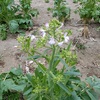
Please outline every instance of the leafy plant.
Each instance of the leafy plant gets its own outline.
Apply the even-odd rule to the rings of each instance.
[[[1,25],[0,26],[0,39],[5,40],[7,37],[7,29],[6,31],[7,27],[7,26],[3,24]]]
[[[15,68],[13,69],[8,73],[4,73],[0,75],[0,87],[1,85],[0,90],[1,88],[0,94],[0,98],[1,100],[5,100],[4,98],[9,97],[8,100],[19,100],[19,97],[24,99],[27,100],[32,100],[34,97],[34,100],[67,100],[99,100],[100,90],[100,79],[96,78],[95,76],[87,78],[84,83],[79,79],[78,75],[80,75],[79,71],[74,68],[76,67],[69,68],[64,72],[61,70],[56,70],[56,72],[55,73],[49,72],[48,74],[48,69],[46,69],[42,64],[38,64],[40,65],[36,68],[34,75],[30,74],[31,73],[25,74],[27,75],[22,74],[22,70],[20,68],[16,69]],[[14,93],[11,97],[9,94],[10,92]],[[19,96],[23,93],[22,97]],[[50,84],[48,83],[49,81],[50,83]],[[4,92],[7,91],[9,92]],[[15,93],[16,91],[16,95]],[[3,99],[2,98],[3,95]]]
[[[86,48],[84,44],[80,43],[77,43],[76,46],[78,49],[82,50]]]
[[[99,9],[100,11],[99,7],[100,9],[99,4],[100,1],[99,0],[77,0],[77,2],[80,2],[80,6],[78,8],[77,12],[79,12],[80,18],[84,21],[82,22],[87,23],[92,19],[94,19],[95,21],[99,22],[100,17],[99,19],[100,16]],[[96,19],[96,18],[97,18],[98,19]]]
[[[14,68],[9,72],[8,73],[4,73],[0,75],[0,99],[5,98],[3,97],[5,92],[8,93],[15,92],[22,95],[25,100],[71,100],[99,100],[100,90],[100,79],[99,79],[95,77],[96,76],[87,78],[85,82],[82,82],[79,77],[81,75],[79,71],[74,67],[76,66],[70,67],[66,64],[66,60],[64,59],[66,55],[61,52],[61,50],[65,50],[63,49],[63,45],[66,43],[68,45],[66,50],[70,50],[70,46],[71,44],[72,43],[68,44],[68,38],[70,33],[61,30],[61,24],[58,20],[54,19],[53,19],[40,30],[42,36],[38,37],[38,38],[32,35],[27,37],[23,37],[23,38],[18,37],[18,41],[21,43],[22,47],[23,47],[22,43],[28,44],[26,42],[21,42],[24,40],[24,41],[28,39],[25,39],[28,38],[30,38],[30,40],[29,39],[27,40],[32,42],[31,43],[25,51],[29,54],[28,60],[29,58],[35,62],[37,66],[34,72],[35,73],[30,73],[28,69],[25,70],[28,70],[26,74],[23,74],[21,68],[16,69]],[[44,58],[47,63],[47,67],[45,64],[39,62],[38,59],[39,58]],[[47,47],[45,51],[40,53],[38,49],[45,47],[43,46]],[[34,39],[38,40],[34,43],[36,44],[32,44],[34,41]],[[58,67],[60,63],[60,65],[61,69],[59,71]],[[50,51],[48,55],[48,50]],[[26,68],[28,67],[27,65]],[[18,94],[17,97],[19,96]]]
[[[0,77],[0,100],[7,100],[5,99],[10,100],[18,100],[21,94],[21,93],[25,87],[23,86],[25,86],[24,83],[21,83],[25,80],[21,81],[21,79],[23,75],[22,70],[19,68],[15,69],[14,67],[10,72],[1,74]]]
[[[99,7],[100,3],[100,2],[97,2],[95,5],[95,6],[94,10],[92,14],[93,18],[95,21],[100,23],[100,5]]]
[[[26,28],[27,30],[28,27],[32,27],[33,25],[32,17],[38,17],[36,16],[40,13],[36,10],[38,9],[32,9],[31,5],[31,1],[33,0],[19,0],[20,4],[21,5],[18,5],[19,12],[22,12],[18,15],[19,19],[18,17],[18,24],[19,22],[20,26],[23,26],[20,28]]]
[[[45,3],[49,3],[49,0],[45,0]]]
[[[53,17],[57,17],[58,20],[62,22],[64,22],[69,19],[67,18],[70,18],[70,8],[65,6],[68,4],[67,3],[66,0],[54,0],[54,8],[50,8],[47,10],[49,10],[53,13]]]
[[[0,0],[0,24],[3,25],[3,24],[6,25],[7,28],[6,29],[8,33],[15,33],[20,31],[18,30],[27,29],[29,28],[27,27],[32,27],[33,25],[32,17],[35,17],[39,14],[37,10],[36,9],[32,9],[31,5],[29,4],[31,4],[31,0],[19,0],[19,5],[14,3],[16,2],[13,0]],[[6,35],[5,38],[6,40],[7,36],[7,34],[7,33],[3,35]]]

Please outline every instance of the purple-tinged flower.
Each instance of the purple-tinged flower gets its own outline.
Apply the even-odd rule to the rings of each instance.
[[[69,32],[64,33],[64,37],[65,37],[69,34],[68,33]]]
[[[49,44],[51,45],[55,44],[55,42],[54,38],[50,38]]]
[[[42,37],[45,37],[46,33],[44,29],[40,29],[40,30]]]
[[[49,23],[46,23],[45,26],[47,28],[49,28]]]
[[[62,47],[60,46],[62,46],[64,42],[62,41],[63,42],[58,42],[58,46]]]

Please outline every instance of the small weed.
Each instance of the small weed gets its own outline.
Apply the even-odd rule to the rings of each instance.
[[[86,49],[85,45],[80,43],[76,44],[76,47],[81,50],[82,50]]]

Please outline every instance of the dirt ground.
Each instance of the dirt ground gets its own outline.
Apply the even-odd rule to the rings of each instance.
[[[80,50],[76,48],[77,52],[78,60],[77,67],[81,72],[83,76],[81,77],[86,78],[84,77],[88,76],[97,75],[95,76],[100,77],[100,30],[98,33],[96,30],[97,27],[100,26],[100,25],[94,24],[89,25],[89,29],[91,34],[89,39],[85,39],[81,37],[80,38],[81,32],[79,30],[84,27],[81,25],[75,26],[73,25],[77,25],[77,23],[80,19],[78,14],[74,14],[74,10],[76,9],[77,5],[78,4],[73,4],[72,0],[67,0],[72,10],[71,13],[71,17],[69,22],[68,20],[68,24],[67,22],[65,27],[64,25],[64,29],[71,29],[73,33],[72,38],[75,38],[76,40],[80,39],[79,40],[84,42],[85,49]],[[23,53],[21,55],[21,51],[20,51],[17,46],[19,45],[16,39],[18,37],[16,36],[9,36],[6,41],[1,41],[0,39],[0,73],[8,71],[12,67],[18,67],[20,65],[24,65],[26,59]],[[33,18],[35,25],[39,25],[40,26],[47,22],[49,22],[52,17],[51,16],[51,12],[50,14],[47,10],[47,8],[52,6],[53,4],[53,0],[50,0],[50,3],[45,3],[44,0],[33,0],[32,4],[32,8],[33,7],[38,9],[40,13],[38,17],[39,18]]]

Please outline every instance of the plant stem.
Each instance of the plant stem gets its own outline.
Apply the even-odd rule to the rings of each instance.
[[[49,66],[49,70],[53,70],[53,62],[55,54],[55,46],[53,44],[53,48],[51,60]]]

